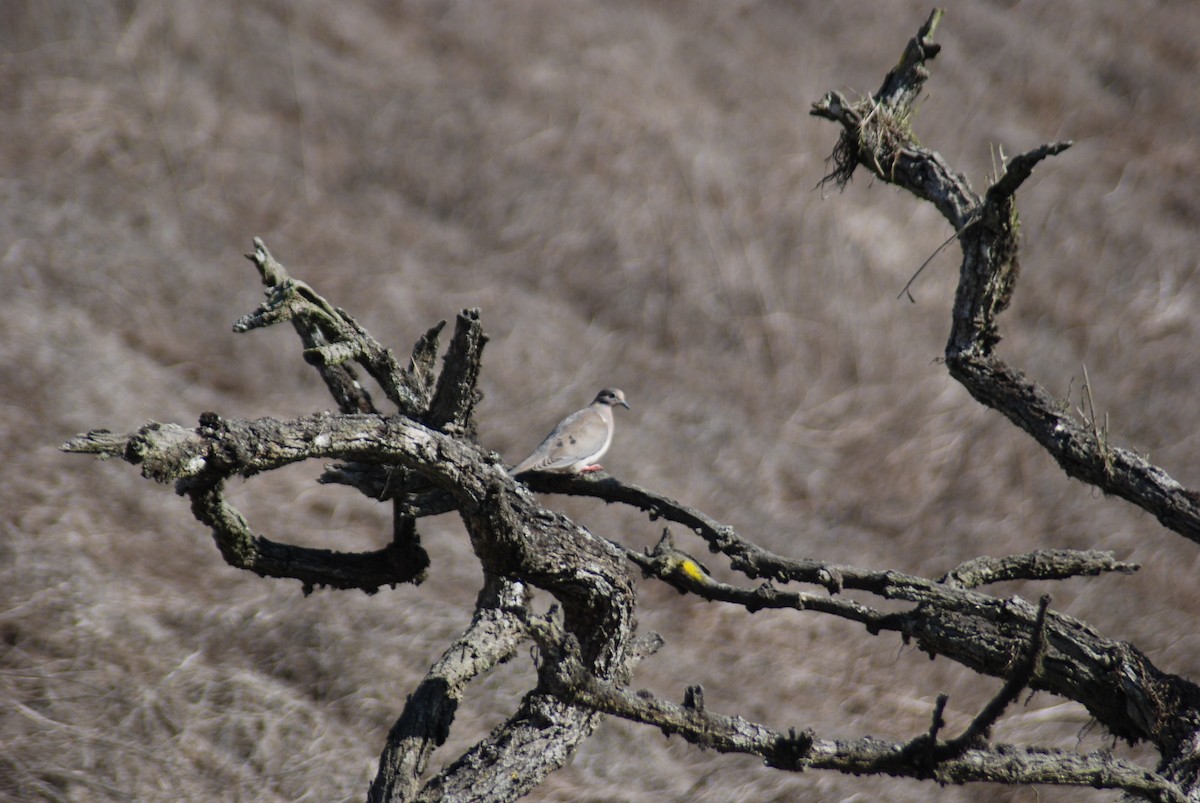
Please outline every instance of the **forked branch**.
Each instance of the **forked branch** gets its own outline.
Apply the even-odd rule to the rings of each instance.
[[[812,106],[812,114],[838,123],[843,127],[834,153],[835,169],[830,178],[840,184],[848,181],[859,164],[878,177],[933,203],[951,224],[963,254],[945,357],[950,374],[965,386],[976,400],[1002,413],[1046,449],[1067,474],[1136,504],[1154,515],[1163,525],[1200,544],[1200,497],[1177,482],[1167,472],[1126,448],[1096,443],[1088,425],[1070,415],[1068,406],[994,354],[1000,337],[997,316],[1009,305],[1019,273],[1018,248],[1019,227],[1015,193],[1040,161],[1069,149],[1071,142],[1048,143],[1013,158],[982,197],[975,194],[965,176],[952,169],[939,154],[919,145],[911,130],[912,107],[929,75],[927,64],[940,52],[931,38],[942,12],[936,10],[907,47],[903,58],[875,95],[853,102],[833,91]]]
[[[636,691],[596,679],[581,666],[571,640],[548,628],[532,629],[543,654],[542,682],[563,699],[653,727],[668,736],[677,735],[695,745],[725,753],[759,756],[769,766],[796,773],[809,769],[827,769],[855,775],[874,774],[933,780],[946,785],[979,782],[1070,785],[1120,789],[1144,799],[1181,803],[1189,798],[1172,780],[1105,753],[1084,754],[1003,744],[991,745],[978,739],[987,728],[969,729],[961,741],[942,742],[923,735],[910,742],[895,742],[868,737],[852,740],[823,739],[811,729],[779,731],[737,716],[725,716],[705,709],[698,687],[688,687],[683,704],[670,703],[646,691]],[[997,699],[1006,704],[1012,695],[1011,688],[1032,676],[1019,669]],[[988,708],[978,718],[989,726],[995,713]],[[1035,661],[1039,644],[1029,650]]]

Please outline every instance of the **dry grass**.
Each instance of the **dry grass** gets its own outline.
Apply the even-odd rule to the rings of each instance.
[[[915,287],[916,305],[893,300],[911,273],[948,234],[932,209],[863,179],[832,198],[813,191],[838,132],[806,114],[827,88],[872,91],[929,9],[916,2],[775,3],[184,3],[17,1],[0,6],[0,429],[6,463],[0,485],[0,797],[60,800],[360,800],[386,732],[408,689],[468,616],[478,578],[461,530],[451,516],[424,527],[435,562],[428,585],[376,595],[314,594],[228,569],[181,501],[128,468],[61,456],[52,446],[88,427],[132,428],[147,419],[193,421],[207,408],[229,416],[288,415],[330,406],[288,331],[233,337],[229,324],[258,302],[259,286],[241,254],[259,233],[291,270],[359,317],[381,341],[404,350],[435,320],[480,305],[490,334],[480,421],[484,442],[514,460],[559,416],[608,383],[624,388],[634,405],[605,464],[617,474],[702,506],[776,551],[938,575],[968,557],[1048,547],[1102,547],[1145,565],[1140,575],[1072,581],[1053,588],[1056,607],[1141,646],[1168,672],[1198,673],[1197,550],[1144,515],[1068,480],[1009,424],[978,408],[935,362],[947,329],[955,256],[938,256]],[[1024,272],[1005,326],[1004,355],[1077,405],[1084,363],[1111,441],[1146,452],[1188,486],[1199,486],[1196,255],[1200,206],[1194,81],[1200,18],[1190,3],[1026,2],[952,4],[939,36],[945,45],[913,129],[982,186],[993,143],[1012,153],[1061,137],[1080,144],[1040,169],[1023,193]],[[994,684],[814,615],[740,615],[646,585],[642,626],[663,633],[668,648],[641,668],[636,683],[677,699],[686,683],[703,682],[710,708],[835,735],[908,736],[925,727],[936,693],[949,692],[951,727],[963,725]],[[708,755],[626,723],[611,722],[534,796],[544,800],[1036,799],[1034,790],[972,789],[768,771],[749,759]],[[278,536],[346,548],[383,542],[384,513],[342,490],[314,487],[308,465],[239,489],[254,522]],[[1074,749],[1105,745],[1078,707],[1039,695],[1003,726],[1002,738]],[[445,756],[500,720],[530,677],[525,664],[483,679],[465,705]],[[562,503],[597,532],[639,547],[657,540],[656,524],[597,505]],[[1056,800],[1114,799],[1096,792],[1042,792]]]

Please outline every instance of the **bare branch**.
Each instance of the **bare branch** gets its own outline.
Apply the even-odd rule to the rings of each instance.
[[[938,153],[920,147],[911,129],[913,107],[930,75],[927,65],[940,51],[940,46],[932,39],[945,11],[935,8],[915,37],[909,41],[898,63],[886,76],[879,90],[872,96],[852,102],[836,91],[829,92],[811,107],[810,114],[840,123],[843,129],[832,155],[835,170],[821,182],[833,182],[842,187],[850,180],[857,166],[861,164],[882,180],[902,186],[936,206],[960,235],[969,223],[980,201],[965,176],[954,171]]]
[[[1000,691],[980,712],[960,736],[947,742],[944,748],[946,757],[958,758],[970,748],[986,744],[994,727],[1004,712],[1030,684],[1041,669],[1046,647],[1046,624],[1048,607],[1051,599],[1049,595],[1044,595],[1039,602],[1037,617],[1026,653],[1013,670]]]
[[[63,445],[67,451],[121,458],[190,497],[194,516],[209,527],[226,562],[264,576],[296,578],[309,591],[318,585],[374,591],[387,584],[422,581],[430,563],[415,526],[417,517],[457,510],[486,577],[472,624],[432,667],[391,730],[370,800],[515,799],[567,760],[606,713],[645,723],[704,747],[758,756],[771,766],[790,771],[818,768],[960,783],[981,781],[1090,785],[1161,800],[1181,800],[1196,785],[1195,734],[1200,717],[1200,687],[1159,670],[1133,646],[1105,638],[1082,622],[1017,597],[998,599],[975,589],[1002,580],[1047,580],[1137,569],[1107,553],[1052,550],[965,562],[940,579],[774,555],[704,514],[655,493],[608,478],[530,475],[529,489],[623,502],[687,527],[758,586],[749,589],[719,581],[669,536],[642,554],[605,541],[543,506],[475,441],[474,413],[486,336],[475,308],[460,312],[440,376],[435,376],[441,322],[419,338],[405,366],[350,315],[286,273],[258,238],[251,258],[267,288],[267,301],[234,325],[239,333],[290,319],[342,413],[283,419],[235,420],[204,413],[196,429],[154,422],[124,436],[96,429]],[[939,696],[928,731],[907,742],[823,739],[810,730],[779,732],[760,724],[707,711],[700,686],[688,686],[681,706],[627,688],[634,664],[662,644],[657,638],[634,639],[635,588],[627,561],[686,594],[747,609],[782,608],[825,613],[862,624],[872,634],[895,632],[933,657],[942,655],[980,673],[1006,679],[1001,689],[957,738],[943,739],[946,696]],[[977,399],[1001,411],[1042,443],[1069,473],[1141,505],[1180,532],[1200,542],[1200,500],[1151,464],[1101,438],[1091,409],[1091,428],[1072,419],[1063,404],[996,358],[999,315],[1009,304],[1019,273],[1015,193],[1044,159],[1063,152],[1071,143],[1050,143],[1012,159],[982,197],[940,155],[919,145],[912,131],[913,110],[940,47],[932,39],[943,12],[935,9],[874,95],[854,101],[830,91],[811,111],[842,126],[828,180],[845,184],[858,166],[933,203],[949,221],[964,256],[946,353],[947,368]],[[256,534],[223,494],[223,482],[312,458],[343,460],[320,478],[394,503],[393,541],[381,551],[348,554],[281,543]],[[1160,775],[1104,754],[1086,755],[988,743],[992,729],[1024,689],[1045,690],[1079,702],[1117,738],[1152,741],[1163,757]],[[542,650],[538,681],[514,714],[474,747],[421,786],[432,751],[445,740],[467,683],[508,656],[530,635]],[[349,363],[354,360],[377,381],[400,415],[381,416]],[[545,589],[559,604],[554,614],[538,618],[527,610],[530,588]],[[888,613],[840,595],[848,589],[889,601]],[[792,582],[821,586],[814,592],[778,588]]]
[[[651,521],[661,519],[682,525],[705,541],[710,551],[727,555],[733,568],[752,579],[764,578],[784,582],[792,581],[816,584],[835,594],[848,587],[885,595],[893,584],[908,585],[917,594],[933,586],[933,581],[892,572],[875,571],[817,560],[788,558],[771,553],[746,539],[729,526],[721,523],[701,511],[650,490],[607,476],[578,477],[565,475],[531,474],[521,479],[533,491],[597,498],[606,502],[626,504],[647,512]],[[981,558],[958,567],[940,581],[952,586],[966,588],[1014,579],[1062,579],[1073,576],[1090,576],[1106,572],[1135,572],[1138,565],[1117,561],[1110,551],[1038,550],[1022,555],[999,558]]]
[[[1040,550],[1020,555],[1001,557],[979,557],[961,564],[942,578],[939,582],[958,588],[975,588],[993,583],[1016,580],[1054,580],[1080,576],[1092,576],[1107,572],[1132,573],[1141,568],[1136,564],[1117,561],[1113,553],[1093,550],[1080,551],[1072,550]]]
[[[122,457],[143,466],[143,472],[161,482],[176,480],[178,490],[192,497],[194,515],[211,527],[223,556],[233,565],[259,573],[300,579],[309,587],[317,583],[345,587],[368,581],[352,573],[365,562],[390,557],[390,553],[350,556],[280,544],[252,534],[243,516],[221,496],[221,481],[236,474],[246,476],[315,457],[403,465],[452,494],[486,573],[517,578],[553,593],[563,608],[565,630],[577,639],[590,671],[603,678],[621,677],[632,658],[634,588],[618,551],[561,516],[543,510],[490,453],[467,441],[431,430],[404,417],[317,414],[290,421],[263,419],[251,421],[226,420],[209,413],[196,430],[153,424],[127,436],[95,432],[67,443],[68,450]],[[598,715],[533,692],[511,720],[435,782],[449,791],[490,778],[496,789],[528,790],[564,762],[594,727]],[[372,564],[368,582],[397,582],[397,576]],[[517,766],[523,767],[519,781],[508,780]]]
[[[1014,194],[1040,161],[1068,149],[1070,142],[1049,143],[1013,158],[982,199],[972,191],[965,177],[949,168],[939,154],[917,145],[908,124],[912,104],[928,75],[924,69],[915,69],[938,52],[926,45],[937,19],[931,17],[880,90],[871,98],[853,104],[834,91],[813,106],[812,114],[840,123],[843,129],[834,152],[836,180],[843,183],[860,163],[880,178],[935,204],[957,232],[963,258],[945,359],[950,373],[980,402],[1001,412],[1048,451],[1067,474],[1136,504],[1154,515],[1165,526],[1200,544],[1200,496],[1184,488],[1163,470],[1126,449],[1097,443],[1066,411],[1066,406],[992,353],[1000,338],[996,316],[1008,306],[1018,274],[1018,220]]]
[[[560,696],[613,715],[655,727],[667,735],[679,735],[692,744],[726,753],[741,753],[761,757],[767,765],[785,770],[830,769],[852,774],[884,774],[896,777],[931,778],[940,783],[988,782],[1071,785],[1120,789],[1150,800],[1186,801],[1186,795],[1173,782],[1140,766],[1113,758],[1107,753],[1086,754],[1002,745],[966,748],[957,756],[940,758],[930,765],[924,755],[907,745],[868,737],[850,741],[821,740],[813,731],[792,729],[786,734],[740,717],[721,716],[696,705],[680,705],[666,702],[645,691],[631,691],[591,677],[572,656],[569,641],[554,643],[534,631],[549,661],[542,675]]]
[[[422,422],[436,429],[445,430],[452,427],[465,436],[473,440],[475,436],[475,425],[471,415],[481,396],[477,386],[482,360],[482,351],[488,339],[483,330],[478,309],[469,309],[460,312],[456,322],[456,328],[444,361],[444,367],[438,379],[427,416]]]
[[[913,38],[909,40],[897,64],[889,71],[875,96],[878,102],[894,108],[909,109],[914,104],[930,74],[925,65],[940,52],[941,46],[934,41],[933,37],[944,14],[944,9],[935,8]]]
[[[513,479],[477,447],[397,417],[316,415],[294,421],[225,421],[208,414],[197,431],[152,425],[124,439],[107,433],[87,435],[78,446],[142,463],[144,473],[162,481],[182,475],[181,489],[192,494],[199,516],[211,525],[227,559],[256,571],[274,567],[270,542],[251,536],[241,516],[223,503],[214,480],[237,473],[251,474],[312,456],[403,464],[454,494],[478,553],[492,572],[522,576],[558,595],[588,655],[605,667],[624,649],[615,638],[630,614],[611,585],[617,574],[597,585],[596,568],[608,561],[595,538],[564,541],[566,519],[533,509]],[[608,479],[530,477],[530,483],[629,503],[692,527],[747,576],[816,583],[834,591],[852,588],[917,604],[911,611],[884,617],[859,604],[777,591],[768,586],[749,591],[702,580],[690,591],[752,607],[783,606],[823,611],[864,623],[872,632],[895,630],[932,655],[944,655],[986,674],[1005,677],[1036,626],[1037,614],[1031,605],[1016,598],[1001,601],[969,590],[895,572],[783,558],[749,544],[731,529],[661,496]],[[1079,622],[1058,614],[1048,614],[1045,670],[1032,685],[1081,702],[1114,734],[1129,739],[1150,739],[1167,751],[1184,735],[1174,727],[1183,711],[1196,710],[1200,693],[1184,680],[1162,674],[1131,646],[1106,640]],[[1048,575],[1127,568],[1107,558],[1050,556]],[[678,582],[683,564],[668,553],[637,561],[643,567]],[[559,711],[569,732],[578,734],[586,722],[532,697],[523,713]],[[1002,562],[1000,571],[1037,573],[1040,556],[1027,556]],[[532,521],[561,525],[522,533],[519,523]],[[561,550],[583,548],[588,556],[564,563]],[[278,563],[294,568],[294,552]],[[519,716],[512,727],[524,728]],[[572,578],[580,570],[587,580]]]
[[[953,571],[943,583],[888,570],[876,571],[813,560],[794,560],[775,555],[743,539],[731,528],[666,497],[614,480],[530,475],[526,481],[536,490],[588,496],[632,505],[649,512],[651,519],[661,518],[683,524],[707,541],[710,550],[728,555],[731,567],[753,578],[815,583],[834,593],[847,589],[866,591],[885,599],[917,602],[913,610],[889,616],[828,604],[819,607],[806,597],[789,597],[773,590],[749,591],[708,583],[682,586],[692,593],[742,604],[816,610],[867,624],[869,632],[896,631],[932,656],[942,655],[984,674],[1007,678],[1015,655],[1020,654],[1037,624],[1036,608],[1018,597],[1001,600],[956,585]],[[1179,746],[1178,731],[1193,713],[1200,717],[1200,688],[1184,679],[1161,672],[1132,645],[1106,639],[1080,621],[1050,611],[1047,628],[1048,650],[1043,672],[1032,685],[1081,703],[1115,735],[1133,741],[1148,739],[1168,754]],[[969,565],[963,575],[969,581],[981,580],[990,572],[1034,579],[1060,579],[1069,575],[1131,570],[1107,553],[1053,552],[1033,553],[976,564],[977,576]],[[678,572],[643,556],[637,563],[681,588]]]
[[[353,372],[342,366],[348,360],[356,360],[380,385],[402,414],[417,418],[428,409],[433,387],[432,367],[437,351],[437,335],[445,324],[440,322],[418,341],[407,367],[402,368],[391,351],[380,344],[344,310],[336,309],[305,283],[290,278],[282,265],[270,254],[261,238],[255,237],[255,252],[246,256],[257,266],[267,291],[267,301],[251,314],[242,317],[234,325],[234,331],[241,333],[288,320],[292,321],[305,346],[304,359],[318,368],[343,412],[375,412],[369,397],[359,384]]]
[[[319,586],[340,589],[360,589],[370,594],[385,586],[422,582],[429,561],[423,550],[403,549],[393,544],[382,550],[352,553],[281,543],[253,533],[244,517],[226,502],[218,483],[211,486],[191,488],[192,510],[197,520],[209,526],[222,557],[232,566],[254,572],[260,576],[300,580],[306,594]]]
[[[513,656],[526,635],[524,620],[529,596],[527,588],[521,583],[489,576],[477,600],[475,615],[468,629],[450,645],[409,698],[402,713],[388,735],[387,744],[380,758],[379,770],[368,795],[370,803],[412,799],[433,750],[445,741],[465,687],[474,678]]]
[[[1008,162],[1005,172],[987,191],[988,200],[994,203],[1013,196],[1017,190],[1032,173],[1035,165],[1044,159],[1061,153],[1069,148],[1073,143],[1066,141],[1043,145],[1029,152],[1021,154]]]
[[[677,549],[670,543],[669,534],[664,533],[664,539],[654,548],[643,554],[620,546],[629,560],[639,566],[647,577],[653,576],[671,585],[682,593],[691,593],[709,601],[726,602],[742,606],[751,613],[764,609],[781,609],[810,610],[831,614],[866,625],[869,631],[876,633],[888,627],[888,622],[894,618],[855,601],[802,592],[782,591],[766,582],[753,589],[745,589],[716,581],[700,563],[689,555]]]
[[[331,322],[337,319],[336,311],[305,284],[291,279],[283,265],[276,260],[259,237],[254,239],[255,252],[245,256],[254,263],[267,290],[268,301],[254,313],[239,320],[233,328],[240,333],[286,320],[291,320],[307,353],[327,344],[328,340],[320,322]],[[342,413],[369,413],[377,411],[369,394],[361,385],[354,370],[344,363],[321,360],[314,364]],[[306,303],[320,311],[320,315],[303,314],[302,309]]]
[[[564,764],[580,741],[588,737],[601,720],[601,712],[590,706],[583,706],[553,693],[545,678],[552,655],[543,651],[539,688],[527,694],[515,715],[451,765],[429,781],[416,799],[423,801],[493,800],[498,801],[512,800],[528,792],[549,772]],[[579,639],[551,617],[526,618],[527,631],[540,645],[566,643],[571,645],[576,664],[591,676]],[[657,651],[662,644],[661,639],[653,635],[631,640],[621,662],[609,674],[613,682],[624,686],[637,663]]]
[[[1128,449],[1108,444],[1099,448],[1091,428],[1080,423],[1067,412],[1067,405],[1049,394],[1039,385],[995,357],[963,353],[946,361],[951,375],[958,379],[978,401],[999,411],[1043,446],[1069,476],[1096,486],[1105,492],[1125,499],[1149,512],[1164,526],[1200,544],[1200,496],[1183,486],[1164,470]]]

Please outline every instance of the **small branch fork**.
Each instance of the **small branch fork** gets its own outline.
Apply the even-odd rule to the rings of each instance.
[[[967,750],[987,744],[992,730],[1004,712],[1041,672],[1047,643],[1046,630],[1047,612],[1051,597],[1044,594],[1039,603],[1037,615],[1029,646],[999,692],[980,712],[961,735],[942,744],[938,743],[936,736],[941,724],[941,714],[944,708],[946,697],[941,694],[928,740],[929,760],[934,763],[961,757]]]
[[[525,614],[529,600],[529,589],[522,583],[489,576],[477,600],[475,616],[471,624],[442,655],[408,699],[401,715],[391,729],[380,763],[380,768],[368,796],[370,803],[383,803],[390,800],[410,800],[419,790],[419,780],[427,768],[431,753],[448,737],[456,710],[468,683],[480,674],[515,655],[519,646],[526,638]]]

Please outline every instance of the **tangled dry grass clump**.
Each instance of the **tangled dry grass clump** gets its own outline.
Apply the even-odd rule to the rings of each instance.
[[[8,512],[0,557],[0,794],[17,799],[361,800],[403,696],[466,622],[480,578],[460,527],[448,517],[423,530],[432,562],[426,584],[367,596],[316,592],[230,570],[179,499],[116,468],[69,459],[53,446],[98,423],[125,430],[150,419],[192,422],[206,409],[240,417],[301,415],[330,405],[285,332],[234,337],[230,324],[258,301],[257,280],[238,255],[254,232],[401,353],[437,318],[479,305],[490,335],[478,413],[481,442],[513,461],[543,433],[545,424],[607,383],[623,387],[634,406],[605,462],[613,473],[703,506],[778,552],[939,576],[969,557],[1050,547],[1104,548],[1144,567],[1138,575],[1074,580],[1055,590],[1055,607],[1140,646],[1163,669],[1196,674],[1196,548],[1129,507],[1071,481],[1006,422],[982,410],[938,367],[953,285],[952,259],[936,258],[913,291],[915,306],[893,298],[948,233],[928,208],[856,182],[833,204],[815,192],[833,135],[806,110],[836,80],[867,92],[926,8],[916,3],[696,3],[677,6],[434,2],[345,6],[264,1],[251,3],[11,3],[0,14],[0,285],[6,289],[0,325],[0,506]],[[1198,486],[1195,235],[1200,209],[1194,151],[1197,16],[1186,4],[1158,6],[1131,27],[1128,4],[1081,2],[951,7],[940,75],[912,123],[923,141],[982,180],[993,141],[1013,153],[1059,137],[1078,142],[1023,190],[1023,273],[1001,347],[1075,406],[1086,364],[1091,407],[1108,413],[1107,439],[1151,455],[1190,487]],[[674,700],[688,684],[703,684],[709,704],[779,726],[905,739],[926,729],[937,694],[948,693],[948,726],[960,729],[996,688],[953,665],[863,636],[843,623],[766,611],[751,617],[680,600],[672,589],[645,585],[641,628],[660,632],[672,650],[639,666],[636,683]],[[612,720],[533,799],[1027,799],[1029,790],[936,788],[918,783],[767,772],[750,759],[705,754]],[[257,528],[336,550],[379,547],[388,539],[387,516],[347,491],[316,485],[307,466],[230,489]],[[1038,694],[1001,725],[1040,743],[1081,751],[1109,747],[1078,706]],[[526,658],[501,668],[465,701],[445,753],[454,756],[508,712],[535,672]],[[579,499],[561,506],[595,531],[638,550],[657,541],[660,527]],[[1001,588],[1033,599],[1040,591],[1015,582]],[[1097,792],[1055,792],[1056,800],[1095,799]]]

